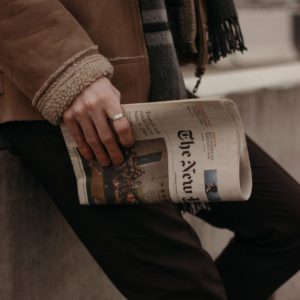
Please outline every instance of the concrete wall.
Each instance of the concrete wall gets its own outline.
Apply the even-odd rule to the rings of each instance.
[[[100,300],[118,300],[122,298],[71,230],[35,178],[24,168],[19,159],[6,151],[0,150],[0,273],[0,300]]]

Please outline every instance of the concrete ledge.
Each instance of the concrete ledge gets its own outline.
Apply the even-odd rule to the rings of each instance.
[[[207,96],[214,96],[218,95],[223,96],[236,93],[246,93],[264,89],[288,89],[300,85],[300,62],[295,62],[291,63],[257,68],[229,71],[209,72],[203,77],[201,85],[196,95],[200,97]],[[196,80],[191,70],[189,70],[194,68],[187,68],[185,71],[185,83],[188,89],[192,90],[195,84]]]
[[[120,300],[124,299],[113,286],[66,223],[36,179],[25,169],[19,159],[7,151],[0,150],[0,193],[1,197],[0,206],[0,299],[11,300],[31,300],[35,299],[50,300]]]

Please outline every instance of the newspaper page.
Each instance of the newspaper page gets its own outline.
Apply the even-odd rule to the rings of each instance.
[[[235,201],[241,201],[246,200],[250,197],[252,185],[251,171],[244,130],[237,108],[234,102],[228,99],[216,98],[204,98],[162,102],[128,104],[122,106],[125,113],[132,126],[136,143],[132,149],[123,149],[125,160],[122,165],[102,168],[96,160],[86,161],[80,154],[66,127],[62,125],[61,127],[73,166],[76,177],[80,204],[86,205],[148,203],[155,203],[165,201],[172,201],[177,203]]]

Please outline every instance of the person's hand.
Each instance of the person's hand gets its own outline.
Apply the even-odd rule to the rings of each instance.
[[[102,166],[108,166],[112,162],[117,165],[123,163],[124,157],[118,145],[118,141],[125,147],[131,147],[134,143],[133,133],[127,118],[124,117],[113,122],[111,127],[108,119],[113,116],[123,112],[120,103],[120,93],[112,84],[109,79],[105,77],[101,77],[92,84],[81,94],[77,98],[65,112],[63,116],[63,120],[76,143],[81,154],[85,159],[89,160],[95,157]]]

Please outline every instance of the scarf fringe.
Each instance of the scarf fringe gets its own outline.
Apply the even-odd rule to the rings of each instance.
[[[242,53],[247,50],[244,41],[240,25],[236,16],[231,18],[227,19],[218,24],[214,24],[213,26],[209,26],[209,43],[208,47],[209,53],[209,62],[216,62],[230,54],[234,53],[238,51]]]

